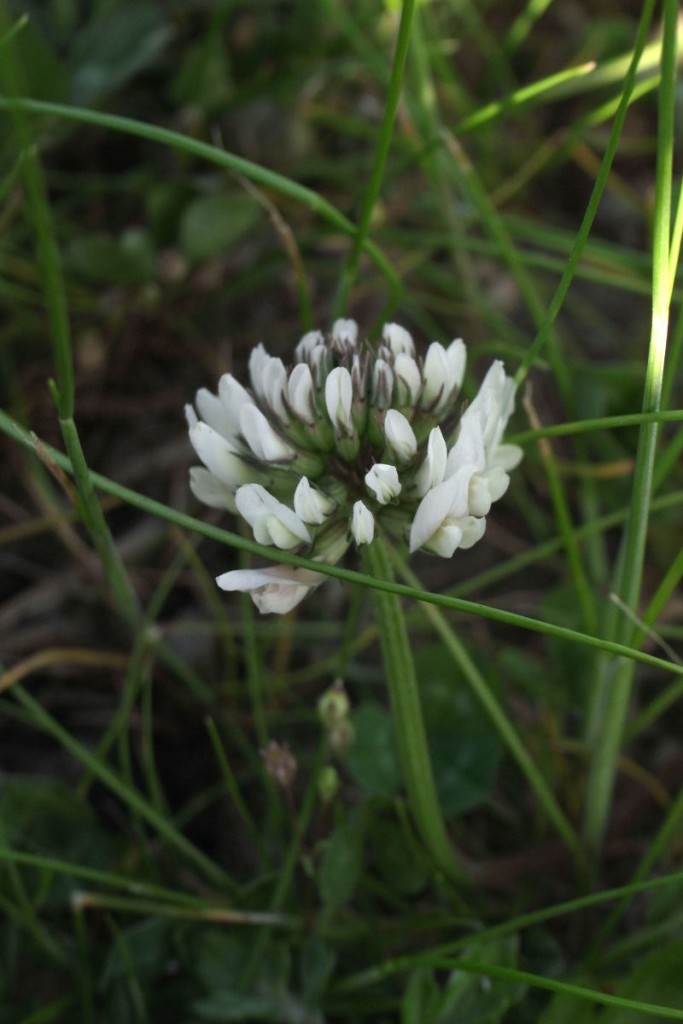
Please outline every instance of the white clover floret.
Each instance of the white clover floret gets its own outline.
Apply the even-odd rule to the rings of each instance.
[[[372,544],[380,532],[408,542],[411,551],[424,550],[449,559],[457,549],[469,548],[484,535],[487,514],[509,487],[509,475],[522,458],[521,449],[502,440],[514,407],[515,385],[498,360],[491,365],[473,401],[463,410],[457,406],[468,354],[461,338],[445,346],[433,341],[423,357],[417,354],[411,334],[399,324],[385,324],[380,342],[374,346],[360,338],[355,320],[339,319],[328,334],[311,330],[298,341],[291,366],[258,344],[249,357],[249,388],[227,372],[220,378],[216,395],[203,387],[186,411],[190,439],[201,464],[189,472],[192,493],[208,506],[238,514],[250,525],[255,541],[275,551],[292,551],[321,563],[336,564],[353,541],[357,546]],[[230,571],[217,577],[220,588],[248,592],[261,612],[285,613],[295,607],[325,576],[285,565],[266,568]]]

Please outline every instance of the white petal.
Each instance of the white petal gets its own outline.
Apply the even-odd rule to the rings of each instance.
[[[289,549],[301,543],[311,543],[311,537],[305,525],[296,513],[275,498],[260,484],[247,484],[238,489],[235,496],[236,505],[239,512],[252,528],[258,543],[268,544],[272,543],[283,549]]]
[[[509,486],[510,480],[509,476],[500,466],[494,465],[487,469],[483,476],[486,482],[492,502],[498,501],[506,492]]]
[[[300,362],[308,359],[310,354],[314,348],[324,345],[324,338],[322,332],[318,330],[313,330],[305,334],[300,340],[295,349],[295,358]]]
[[[311,486],[307,478],[302,477],[294,493],[294,511],[304,523],[318,525],[322,524],[335,508],[335,503],[326,495]]]
[[[412,356],[404,353],[399,353],[394,360],[394,372],[399,384],[399,399],[402,404],[414,404],[422,386],[422,377],[416,362]]]
[[[471,466],[463,466],[443,482],[425,494],[415,514],[411,528],[409,542],[411,552],[426,546],[438,531],[449,521],[460,519],[469,515],[468,500],[469,483],[476,470]]]
[[[385,342],[396,357],[401,353],[407,354],[411,357],[415,355],[415,346],[411,335],[406,329],[396,323],[384,324],[382,335]]]
[[[277,462],[291,460],[296,454],[295,450],[274,430],[263,413],[254,404],[244,404],[240,410],[239,419],[241,432],[250,448],[257,458],[267,462]]]
[[[355,320],[349,319],[337,319],[333,325],[331,333],[334,340],[342,343],[343,347],[352,347],[356,344],[358,332],[358,326]]]
[[[503,444],[497,446],[492,453],[490,458],[487,458],[487,465],[494,465],[499,467],[508,472],[517,467],[521,461],[523,456],[523,451],[519,446],[512,444]]]
[[[446,469],[446,478],[452,476],[462,465],[471,465],[474,472],[484,472],[486,461],[483,433],[483,426],[481,416],[474,414],[470,416],[470,405],[461,419],[458,437],[455,444],[448,454]]]
[[[367,472],[364,479],[366,485],[380,504],[387,504],[399,495],[401,490],[401,485],[396,467],[392,465],[377,463]]]
[[[439,404],[444,394],[449,388],[449,375],[450,369],[446,351],[440,343],[434,342],[429,347],[425,357],[423,369],[423,388],[420,402],[421,408],[427,408]]]
[[[459,390],[463,382],[466,367],[467,353],[466,345],[462,339],[459,338],[452,341],[446,350],[446,354],[449,365],[449,377],[452,387]]]
[[[241,484],[253,479],[253,472],[240,456],[234,450],[231,444],[206,423],[199,421],[190,428],[189,434],[190,440],[199,458],[210,471],[223,483],[233,491]]]
[[[374,518],[372,514],[362,501],[356,501],[353,507],[351,529],[354,539],[357,545],[372,543],[374,536]]]
[[[470,548],[481,539],[484,534],[486,527],[486,518],[477,518],[470,516],[460,522],[463,531],[463,535],[460,544],[460,548],[464,550]]]
[[[188,427],[189,428],[193,427],[198,421],[198,417],[192,405],[187,403],[184,408],[185,416]]]
[[[251,352],[248,365],[249,373],[253,390],[259,397],[263,398],[264,394],[262,385],[263,375],[266,366],[271,357],[270,356],[261,342]]]
[[[468,501],[470,514],[479,517],[484,517],[489,513],[492,502],[491,494],[485,476],[475,474],[470,481]]]
[[[399,460],[404,462],[409,460],[415,455],[417,448],[417,440],[409,422],[403,414],[391,408],[386,414],[384,425],[384,430],[387,441],[392,450]]]
[[[195,405],[199,414],[199,418],[223,436],[234,441],[235,432],[226,409],[219,397],[204,387],[196,392]]]
[[[423,549],[445,558],[450,558],[461,544],[463,537],[463,531],[460,523],[454,520],[446,519],[425,543]]]
[[[310,367],[307,363],[298,363],[291,371],[287,387],[287,395],[290,406],[294,413],[305,422],[312,423],[314,417],[312,404],[313,380]]]
[[[325,575],[306,569],[287,566],[277,566],[269,568],[237,570],[221,574],[216,580],[219,587],[226,591],[248,592],[261,613],[274,613],[283,614],[293,609],[313,589],[325,580]]]
[[[269,406],[282,422],[288,422],[287,412],[283,401],[283,397],[287,384],[287,375],[282,359],[271,357],[263,368],[262,387],[265,399]]]
[[[394,381],[394,374],[392,368],[386,360],[378,358],[374,363],[372,371],[373,380],[372,383],[372,402],[380,410],[387,408],[391,403]]]
[[[234,513],[236,509],[234,491],[208,470],[202,467],[191,467],[190,472],[190,488],[197,499],[211,508],[226,509]]]
[[[352,421],[351,414],[353,394],[351,375],[345,367],[336,367],[328,375],[325,382],[325,401],[329,417],[338,434],[351,431]]]
[[[220,377],[218,388],[218,394],[225,409],[231,425],[231,430],[233,435],[239,432],[239,416],[241,407],[246,404],[250,405],[254,403],[253,397],[232,374],[225,373]]]
[[[434,427],[430,433],[428,442],[427,455],[415,475],[413,482],[414,493],[421,497],[439,484],[443,482],[446,470],[448,452],[445,440],[439,427]]]

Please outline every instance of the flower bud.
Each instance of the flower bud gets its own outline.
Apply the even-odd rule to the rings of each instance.
[[[386,415],[384,423],[384,430],[387,442],[399,461],[407,462],[415,455],[417,448],[417,441],[413,430],[407,418],[397,410],[389,409]]]
[[[352,427],[352,408],[353,392],[351,375],[345,367],[336,367],[328,374],[325,384],[325,400],[328,414],[338,436],[351,433]]]
[[[380,504],[385,505],[397,498],[401,490],[401,485],[396,467],[392,465],[376,463],[365,475],[365,484]]]
[[[355,502],[353,507],[351,528],[354,539],[357,545],[367,544],[372,542],[374,537],[374,516],[361,500]]]
[[[304,476],[300,481],[294,493],[294,511],[304,523],[318,525],[322,524],[335,508],[335,502],[322,492],[312,487],[308,479]]]
[[[415,354],[415,346],[411,335],[406,329],[397,324],[392,323],[384,325],[382,336],[385,342],[395,356],[403,353],[413,357]]]

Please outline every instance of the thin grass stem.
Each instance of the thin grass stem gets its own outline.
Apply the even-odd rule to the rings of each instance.
[[[351,291],[356,278],[361,254],[366,244],[372,216],[381,188],[393,134],[394,123],[401,94],[405,64],[409,46],[412,21],[415,7],[415,0],[402,0],[400,20],[390,80],[384,103],[384,112],[378,138],[370,179],[364,190],[363,202],[357,230],[353,238],[351,249],[341,273],[339,286],[333,307],[333,320],[342,315],[347,309]]]
[[[656,412],[660,408],[667,338],[671,272],[669,268],[676,69],[678,5],[674,0],[667,0],[665,7],[657,146],[657,167],[653,245],[653,309],[650,344],[643,399],[643,413]],[[595,856],[600,850],[607,823],[626,719],[630,705],[634,673],[632,662],[602,658],[597,675],[598,682],[589,711],[587,730],[589,748],[592,752],[587,789],[583,837]],[[639,602],[653,485],[653,472],[660,426],[656,422],[643,424],[640,429],[634,470],[631,509],[626,525],[612,589],[622,603],[635,610]],[[605,616],[604,631],[607,637],[628,644],[632,642],[633,626],[629,619],[621,615],[616,604],[610,603]]]

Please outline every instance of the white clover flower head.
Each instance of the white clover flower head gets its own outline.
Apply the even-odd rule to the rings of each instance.
[[[220,379],[216,395],[202,388],[186,411],[191,443],[202,465],[190,469],[190,486],[196,497],[207,505],[240,515],[250,526],[257,543],[334,565],[351,545],[372,544],[378,529],[408,543],[410,551],[425,550],[444,557],[476,543],[483,536],[490,507],[507,491],[510,471],[521,461],[521,449],[502,440],[514,407],[515,387],[499,360],[492,364],[474,400],[463,410],[458,400],[466,365],[466,347],[460,338],[446,347],[434,341],[421,358],[409,332],[398,324],[385,324],[378,346],[363,340],[354,320],[339,319],[328,333],[308,331],[295,347],[293,365],[269,355],[261,343],[251,352],[248,388],[227,373]],[[216,581],[222,589],[248,592],[261,612],[287,613],[326,578],[323,573],[282,565],[223,573]]]

